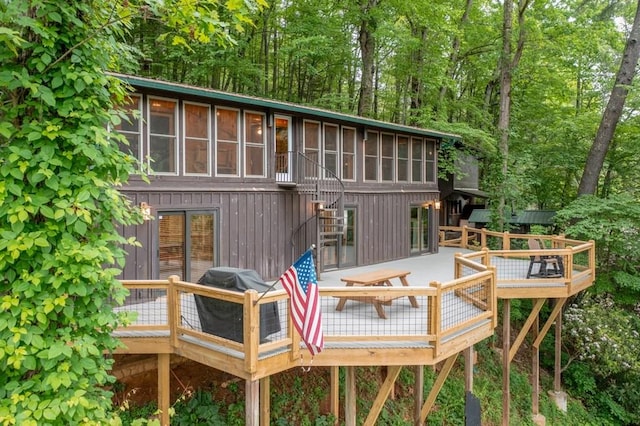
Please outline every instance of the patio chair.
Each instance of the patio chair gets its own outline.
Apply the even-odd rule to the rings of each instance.
[[[541,277],[551,277],[563,275],[563,268],[560,259],[556,256],[532,255],[530,258],[530,262],[527,274],[527,279],[532,276]],[[530,250],[543,250],[544,246],[542,242],[535,238],[528,238],[528,245]],[[538,273],[533,275],[532,271],[535,264],[539,265]]]

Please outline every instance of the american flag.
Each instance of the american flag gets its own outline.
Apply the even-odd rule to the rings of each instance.
[[[290,297],[290,310],[293,323],[312,356],[318,353],[323,349],[324,343],[321,313],[319,302],[319,293],[311,249],[307,251],[278,279]]]

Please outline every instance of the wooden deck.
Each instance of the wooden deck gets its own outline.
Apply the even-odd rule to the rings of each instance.
[[[565,267],[562,277],[526,278],[530,256],[537,254],[529,250],[513,250],[515,240],[527,236],[501,236],[501,249],[491,251],[485,247],[491,237],[477,232],[472,239],[467,229],[462,229],[458,242],[469,241],[473,243],[459,246],[467,252],[456,254],[453,260],[453,279],[446,282],[430,281],[428,273],[412,271],[410,277],[423,285],[347,287],[324,281],[320,287],[320,303],[322,308],[325,349],[313,359],[313,365],[334,367],[431,365],[446,360],[449,367],[458,354],[494,334],[497,323],[497,299],[530,298],[566,298],[590,286],[595,278],[594,244],[555,237],[544,254],[560,257]],[[127,326],[115,332],[125,346],[117,352],[123,354],[157,354],[164,359],[172,354],[179,355],[247,380],[248,391],[257,400],[253,386],[272,375],[310,362],[309,354],[291,324],[287,293],[279,288],[261,295],[252,290],[241,293],[184,282],[174,276],[167,280],[122,281],[133,292],[148,294],[147,301],[123,306],[118,310],[134,313],[137,318]],[[216,325],[225,332],[204,332],[195,298],[211,300],[239,313],[235,321]],[[379,318],[372,304],[359,302],[358,298],[393,300],[392,304],[385,306],[388,318]],[[425,419],[436,395],[430,395],[421,411]],[[247,424],[265,424],[263,407],[259,412],[260,419],[247,419]],[[335,310],[340,300],[347,300],[347,309]],[[353,271],[336,271],[328,275],[353,275]],[[266,316],[261,312],[267,306],[277,314]],[[483,242],[485,248],[473,252],[477,241]],[[165,394],[159,406],[168,406]],[[247,402],[247,414],[256,407]],[[417,307],[412,306],[411,300],[417,301]]]

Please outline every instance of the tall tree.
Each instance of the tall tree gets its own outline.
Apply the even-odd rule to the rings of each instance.
[[[196,6],[182,0],[142,3],[130,0],[104,2],[32,0],[0,1],[0,101],[0,327],[0,422],[9,426],[118,424],[111,411],[111,396],[104,386],[112,380],[108,374],[111,363],[104,355],[119,345],[111,333],[125,319],[113,311],[114,305],[123,301],[126,291],[116,278],[125,260],[124,245],[136,243],[121,237],[117,227],[139,222],[142,213],[117,190],[136,170],[135,159],[121,152],[118,143],[127,143],[125,138],[109,131],[126,115],[117,111],[117,104],[127,101],[124,85],[104,72],[134,59],[126,44],[119,42],[131,17],[143,10],[147,19],[164,19],[175,31],[170,35],[174,43],[185,45],[192,40],[208,40],[217,36],[229,41],[217,18],[218,1],[202,1]],[[255,5],[245,0],[244,6],[231,12],[230,22],[244,23],[245,6]]]
[[[639,0],[636,9],[635,17],[625,47],[619,69],[616,76],[615,82],[593,143],[588,155],[584,170],[578,189],[578,195],[594,195],[597,189],[599,177],[610,145],[620,118],[635,72],[640,54],[640,0]]]
[[[507,195],[504,191],[508,189],[509,155],[509,136],[510,126],[512,74],[517,67],[523,52],[525,36],[524,15],[530,0],[520,0],[518,6],[518,38],[515,53],[512,48],[513,0],[504,0],[503,7],[502,52],[499,63],[500,77],[500,95],[498,123],[497,127],[498,131],[499,149],[501,157],[501,174],[503,190],[499,193],[498,207],[499,227],[503,230]]]

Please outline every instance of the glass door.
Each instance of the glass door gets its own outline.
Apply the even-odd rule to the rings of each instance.
[[[291,154],[292,150],[291,117],[275,116],[275,139],[276,181],[279,182],[292,182],[292,163]]]
[[[356,233],[355,229],[356,221],[356,208],[350,207],[344,208],[344,215],[342,232],[337,235],[336,239],[322,248],[323,254],[323,265],[325,269],[332,269],[350,266],[354,266],[357,264],[356,249]]]
[[[430,251],[429,236],[429,218],[430,210],[429,206],[410,206],[410,252],[412,255],[425,253]]]
[[[216,225],[215,212],[165,212],[158,215],[159,239],[157,260],[158,264],[158,275],[159,279],[165,279],[172,275],[177,275],[184,281],[195,282],[210,268],[216,265],[216,258],[215,229]]]

